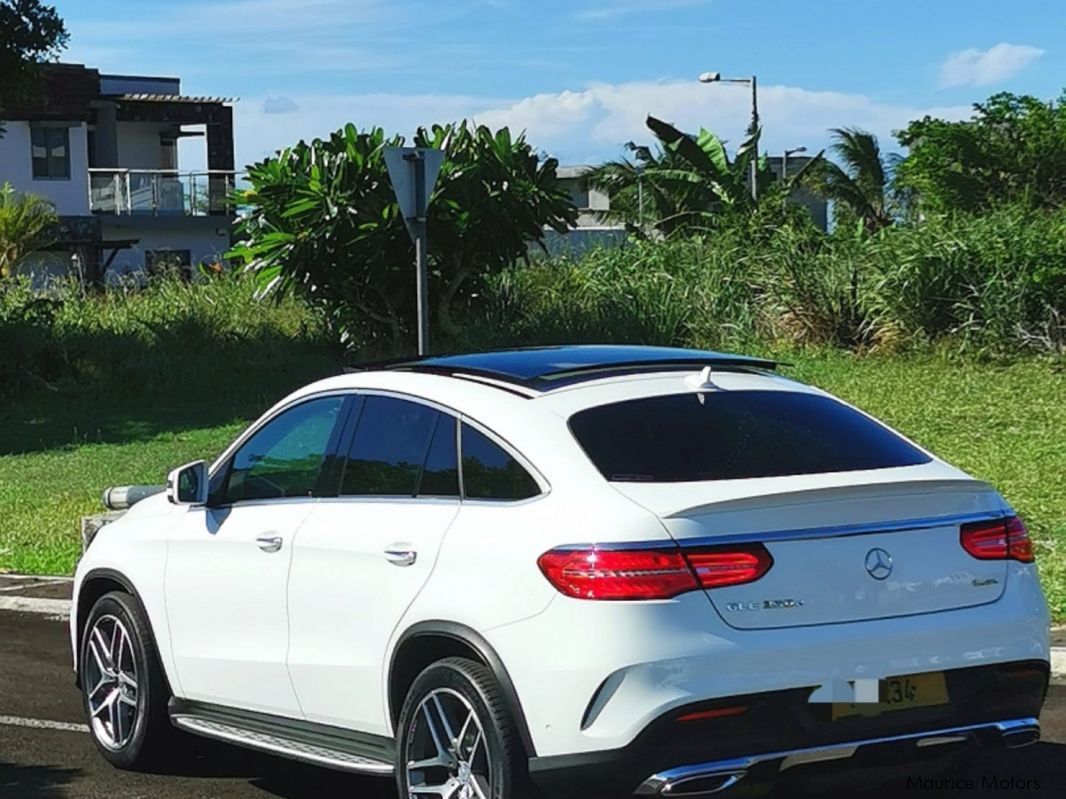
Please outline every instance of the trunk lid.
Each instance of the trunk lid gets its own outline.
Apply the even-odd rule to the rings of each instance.
[[[656,513],[673,538],[684,547],[757,542],[764,544],[775,563],[761,579],[749,584],[712,589],[706,592],[715,609],[729,625],[739,629],[762,629],[859,621],[942,611],[994,602],[1004,593],[1007,562],[972,558],[960,545],[960,524],[1007,515],[1005,503],[991,487],[935,462],[924,466],[843,474],[700,483],[651,484],[613,483],[620,492]]]

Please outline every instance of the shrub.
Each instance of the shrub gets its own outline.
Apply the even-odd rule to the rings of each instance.
[[[285,370],[320,369],[331,353],[320,321],[297,300],[257,301],[253,282],[233,273],[193,284],[177,278],[154,278],[144,287],[130,285],[101,292],[83,292],[75,282],[56,282],[45,293],[33,290],[26,279],[0,281],[0,391],[0,395],[9,399],[35,389],[81,393],[102,389],[154,394],[222,391],[236,377],[266,373],[273,378]]]

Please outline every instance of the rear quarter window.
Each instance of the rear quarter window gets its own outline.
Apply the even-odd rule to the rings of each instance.
[[[574,436],[604,477],[613,482],[692,482],[869,470],[929,463],[930,457],[896,434],[861,413],[836,400],[819,395],[789,391],[718,391],[658,396],[593,407],[572,415],[569,425]]]

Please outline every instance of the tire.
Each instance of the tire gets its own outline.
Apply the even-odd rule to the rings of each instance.
[[[119,769],[144,770],[161,761],[172,733],[167,706],[171,692],[161,666],[147,615],[137,599],[126,593],[117,591],[103,595],[92,608],[82,633],[79,674],[84,706],[91,737],[104,758]]]
[[[454,795],[461,799],[527,799],[531,796],[523,749],[501,691],[491,671],[480,663],[457,657],[438,661],[427,668],[417,677],[409,690],[399,717],[396,762],[397,786],[401,799],[410,799],[412,786],[443,785],[449,780],[458,781]],[[427,709],[440,742],[438,747],[427,719]],[[427,763],[424,768],[410,768],[414,764],[435,759],[437,763]],[[459,738],[458,757],[454,743]]]

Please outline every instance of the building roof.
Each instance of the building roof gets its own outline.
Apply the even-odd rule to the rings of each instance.
[[[231,104],[237,102],[239,98],[208,96],[192,96],[165,94],[126,93],[115,95],[105,95],[106,99],[120,101],[171,103],[209,104]]]

